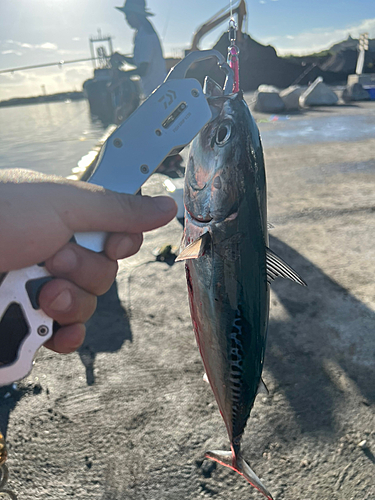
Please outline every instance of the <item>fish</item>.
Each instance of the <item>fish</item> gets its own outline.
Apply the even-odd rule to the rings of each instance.
[[[208,77],[204,81],[204,92],[214,112],[214,118],[200,132],[191,144],[186,168],[184,189],[185,223],[181,252],[175,261],[185,261],[190,311],[196,339],[205,370],[205,378],[210,384],[225,424],[230,442],[230,451],[213,450],[206,453],[206,457],[234,470],[270,500],[272,496],[242,456],[241,440],[257,394],[264,386],[262,379],[268,324],[270,284],[277,277],[287,278],[301,285],[307,285],[300,276],[268,247],[268,233],[266,180],[263,150],[259,131],[241,91],[226,95],[218,84]]]

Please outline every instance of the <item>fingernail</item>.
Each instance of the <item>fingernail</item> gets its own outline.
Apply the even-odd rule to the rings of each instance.
[[[171,212],[171,211],[176,209],[176,204],[174,200],[171,197],[167,196],[162,196],[158,197],[153,198],[158,208],[163,212]]]
[[[124,237],[118,244],[115,254],[116,255],[116,259],[122,259],[128,256],[130,251],[132,248],[133,244],[132,240],[128,237]]]
[[[50,305],[50,308],[56,311],[62,312],[68,310],[70,307],[72,303],[72,298],[71,294],[69,290],[64,290],[54,299]]]
[[[70,248],[64,248],[55,255],[52,262],[53,270],[56,272],[61,272],[66,273],[72,271],[76,267],[77,263],[77,257],[74,251]]]

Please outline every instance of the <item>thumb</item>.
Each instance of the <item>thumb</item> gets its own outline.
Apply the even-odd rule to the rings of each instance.
[[[19,268],[38,263],[53,255],[70,239],[74,232],[96,231],[140,233],[165,225],[176,215],[177,209],[175,202],[170,197],[158,197],[154,198],[115,193],[98,186],[23,170],[0,171],[0,235],[0,271]]]

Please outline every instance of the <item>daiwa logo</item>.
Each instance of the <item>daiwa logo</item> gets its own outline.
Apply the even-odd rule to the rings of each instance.
[[[158,102],[163,102],[165,110],[166,109],[176,100],[176,92],[172,90],[170,90],[166,92],[166,94],[161,97]]]

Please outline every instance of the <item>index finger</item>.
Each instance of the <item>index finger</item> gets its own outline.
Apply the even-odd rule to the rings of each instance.
[[[52,201],[64,223],[75,232],[96,231],[138,233],[149,231],[167,224],[174,218],[177,212],[177,207],[175,202],[171,197],[165,196],[150,197],[118,193],[110,191],[100,187],[84,183],[76,183],[72,186],[72,200],[64,200],[64,205],[60,207],[58,198]],[[74,192],[79,185],[80,193]]]

